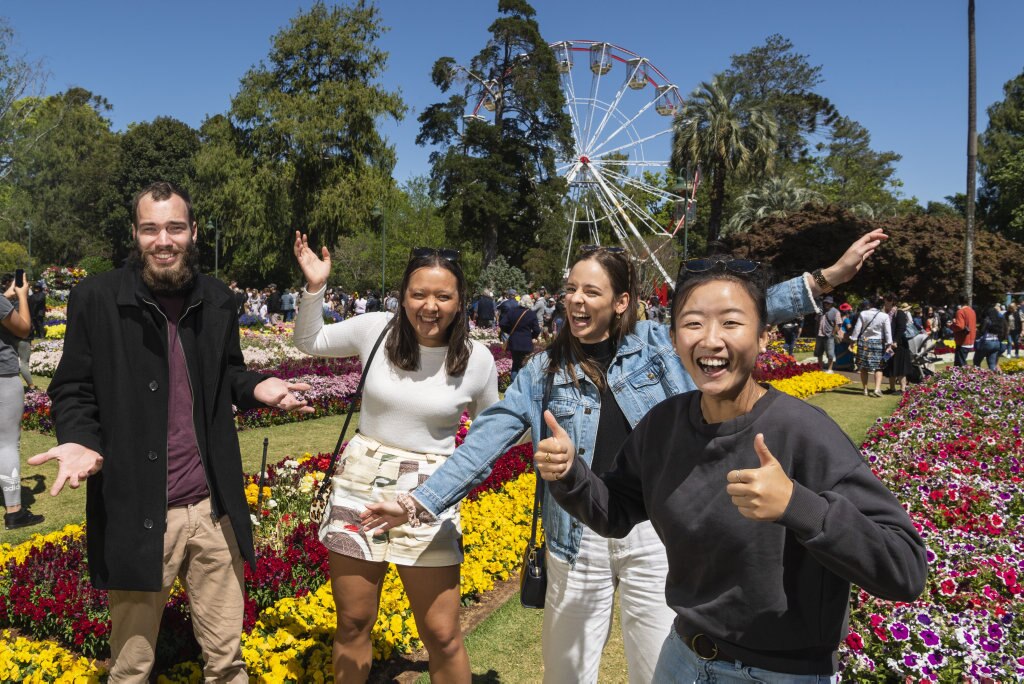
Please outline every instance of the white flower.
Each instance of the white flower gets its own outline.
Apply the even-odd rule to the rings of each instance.
[[[272,509],[277,507],[278,505],[275,499],[269,499],[266,504],[267,508]]]

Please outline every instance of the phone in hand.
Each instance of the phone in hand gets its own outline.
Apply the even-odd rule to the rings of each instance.
[[[24,284],[24,277],[25,273],[24,269],[18,268],[15,272],[15,287],[22,287]]]

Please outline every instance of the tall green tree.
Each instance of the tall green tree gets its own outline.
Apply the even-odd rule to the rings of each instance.
[[[902,183],[896,175],[895,164],[902,156],[892,151],[880,152],[871,149],[871,136],[867,129],[857,122],[846,117],[840,117],[835,123],[827,143],[820,143],[818,147],[821,154],[815,161],[814,174],[818,190],[828,202],[847,208],[857,207],[871,215],[878,215],[895,209]]]
[[[671,167],[678,171],[700,165],[706,182],[710,184],[707,242],[717,241],[721,233],[723,210],[727,197],[729,178],[735,176],[759,177],[773,169],[777,132],[777,125],[772,114],[760,106],[741,99],[730,79],[717,76],[710,82],[704,82],[690,95],[676,119],[672,145]]]
[[[14,145],[18,161],[12,167],[6,180],[12,188],[5,222],[8,240],[26,241],[25,224],[31,224],[32,257],[38,264],[74,264],[85,255],[109,256],[111,248],[104,234],[96,228],[104,221],[103,199],[112,193],[118,148],[117,137],[110,129],[110,122],[105,116],[111,107],[105,99],[82,88],[73,88],[63,93],[46,98],[40,102],[24,102],[34,109],[31,119],[20,131]],[[18,148],[23,141],[25,149]]]
[[[838,112],[830,100],[814,91],[823,81],[821,65],[811,65],[807,55],[797,53],[792,42],[780,34],[773,34],[766,39],[764,44],[753,48],[745,53],[732,56],[730,67],[724,74],[740,99],[761,106],[775,118],[778,128],[776,138],[777,143],[776,158],[783,165],[807,160],[812,150],[808,137],[822,128],[830,126],[838,119]]]
[[[233,98],[228,122],[214,123],[216,144],[225,156],[222,164],[204,159],[204,179],[219,177],[230,189],[219,194],[227,205],[246,203],[257,193],[264,206],[245,212],[251,223],[227,215],[223,207],[206,206],[222,222],[225,242],[247,252],[245,266],[266,277],[285,277],[291,269],[290,246],[295,228],[309,232],[316,243],[334,245],[339,238],[371,223],[373,209],[384,201],[393,185],[391,176],[395,161],[394,149],[377,130],[382,117],[400,121],[406,109],[399,93],[385,90],[378,82],[384,72],[389,55],[375,44],[385,30],[376,7],[362,0],[347,6],[329,6],[319,1],[297,16],[274,37],[267,60],[249,71],[242,79],[238,94]],[[238,186],[246,181],[232,173],[246,171],[255,191],[244,191]]]
[[[748,231],[755,222],[767,218],[781,218],[801,210],[808,204],[820,205],[823,199],[820,193],[805,187],[796,179],[790,176],[770,176],[750,190],[736,198],[737,207],[727,223],[725,232],[728,234]]]
[[[1024,71],[1003,85],[1004,98],[988,107],[988,127],[980,137],[978,152],[978,163],[982,184],[979,200],[979,208],[987,227],[1019,242],[1024,241],[1024,161]]]
[[[442,57],[433,65],[432,80],[445,93],[460,81],[465,86],[446,101],[427,107],[418,118],[421,126],[417,144],[438,146],[431,154],[432,180],[451,234],[480,247],[485,267],[500,253],[519,265],[528,249],[537,246],[537,235],[565,232],[565,218],[560,208],[566,185],[554,169],[558,149],[571,150],[571,121],[566,113],[554,56],[539,31],[534,9],[524,0],[498,0],[499,17],[489,26],[490,40],[465,68],[450,57]],[[484,100],[493,111],[493,119],[463,119],[469,102],[473,105]]]

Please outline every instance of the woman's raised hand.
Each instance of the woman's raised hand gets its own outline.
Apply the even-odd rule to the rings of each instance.
[[[831,285],[838,286],[850,281],[859,271],[865,262],[888,237],[881,228],[870,231],[862,236],[851,245],[836,263],[822,270],[822,274]]]
[[[297,230],[295,234],[294,250],[295,256],[307,282],[307,291],[313,293],[319,291],[326,283],[330,275],[331,263],[330,253],[326,246],[321,248],[321,256],[317,256],[316,252],[308,246],[308,236]]]

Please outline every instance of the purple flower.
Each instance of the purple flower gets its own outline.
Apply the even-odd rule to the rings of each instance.
[[[914,667],[917,665],[918,657],[913,654],[909,654],[904,656],[903,660],[904,664],[908,667]]]
[[[897,622],[890,627],[890,631],[894,638],[899,641],[907,640],[909,638],[910,634],[909,628],[903,622]]]
[[[1003,636],[1003,632],[1001,628],[996,624],[990,624],[988,628],[988,636],[992,639],[997,640],[1001,640]]]
[[[927,657],[928,662],[934,666],[940,666],[944,660],[944,656],[940,653],[936,651],[932,651]]]
[[[981,649],[988,653],[993,653],[999,651],[999,643],[990,639],[982,637],[980,640]]]
[[[930,630],[923,630],[920,634],[922,640],[925,645],[931,647],[937,646],[940,642],[938,635],[934,632]]]
[[[929,615],[925,613],[918,613],[917,618],[918,622],[923,625],[928,626],[932,624],[932,621]]]

